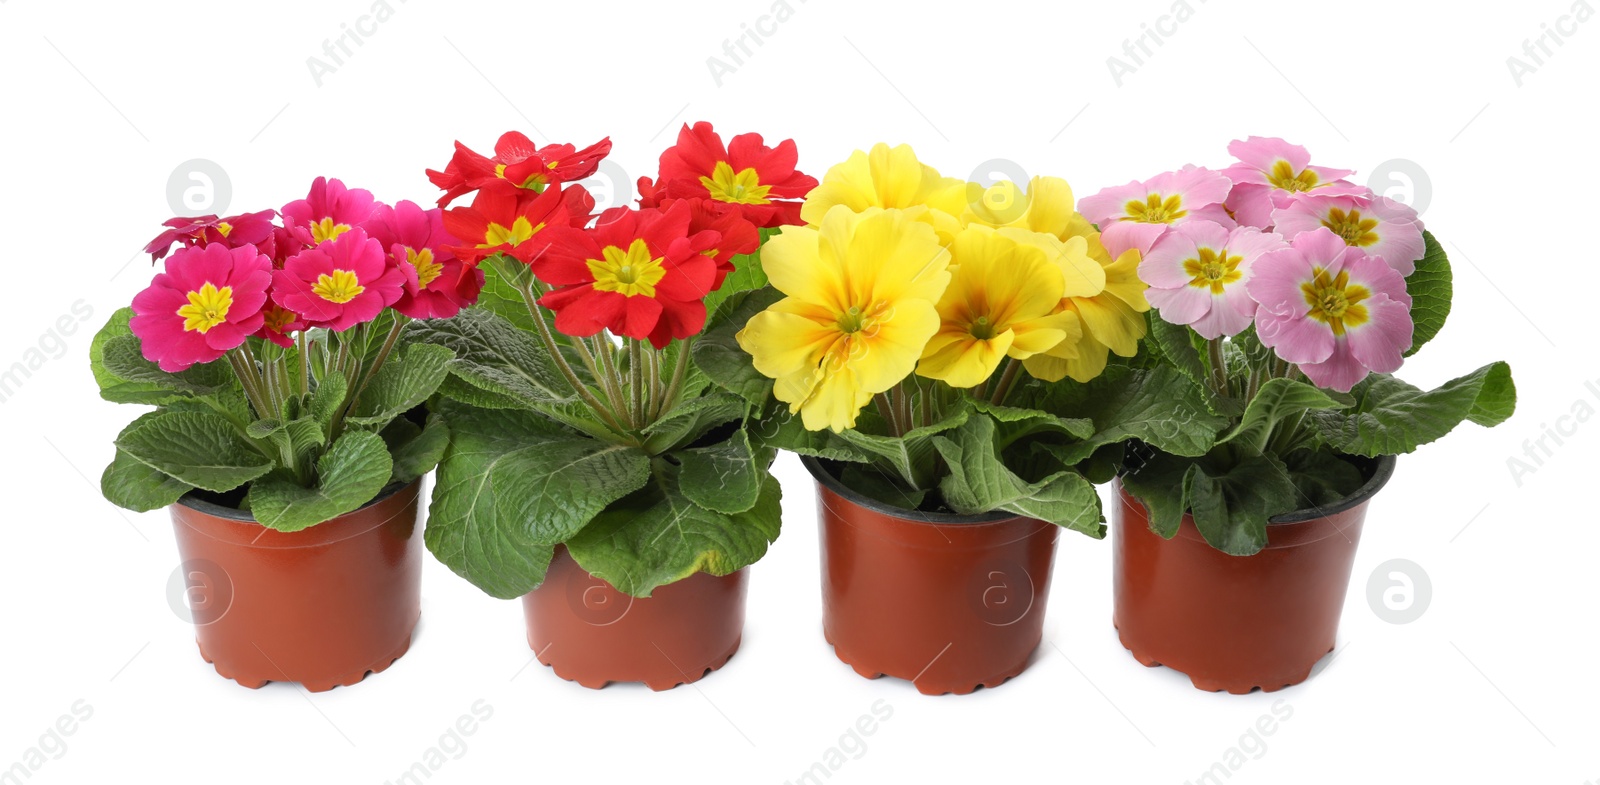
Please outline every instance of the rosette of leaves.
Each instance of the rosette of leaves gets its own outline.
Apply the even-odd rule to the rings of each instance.
[[[1178,400],[1200,399],[1216,428],[1204,430],[1188,449],[1178,450],[1168,443],[1132,436],[1123,445],[1121,482],[1148,507],[1152,529],[1167,539],[1175,536],[1186,512],[1209,544],[1232,555],[1252,555],[1267,545],[1267,524],[1274,515],[1329,506],[1351,495],[1366,482],[1371,458],[1409,453],[1444,436],[1466,420],[1489,428],[1507,420],[1515,410],[1516,394],[1508,364],[1495,362],[1426,391],[1388,374],[1372,373],[1346,394],[1318,388],[1260,344],[1251,328],[1225,341],[1207,342],[1188,328],[1168,323],[1149,313],[1150,332],[1137,363],[1124,374],[1165,377],[1172,395],[1160,401],[1174,418],[1180,416]],[[1416,330],[1408,357],[1440,332],[1450,311],[1452,288],[1449,260],[1432,233],[1424,233],[1426,253],[1406,281]]]
[[[443,420],[423,406],[445,378],[454,353],[446,347],[405,340],[405,318],[387,310],[376,320],[341,333],[312,330],[297,347],[287,349],[252,336],[246,343],[249,369],[221,360],[195,365],[179,373],[166,373],[141,355],[139,339],[129,330],[130,308],[115,312],[91,343],[91,367],[103,398],[114,402],[154,406],[117,435],[115,457],[101,477],[103,496],[124,509],[143,512],[171,505],[188,493],[249,512],[262,526],[286,532],[298,531],[348,513],[372,501],[390,485],[412,483],[437,465],[450,438]]]
[[[539,284],[524,265],[502,256],[485,260],[486,283],[478,304],[452,319],[417,326],[419,337],[454,349],[439,409],[450,426],[450,444],[439,467],[424,541],[438,559],[492,597],[517,598],[542,584],[556,548],[564,547],[583,569],[635,597],[700,572],[724,576],[759,560],[780,532],[780,488],[768,471],[775,452],[751,439],[749,399],[711,383],[718,366],[699,363],[706,335],[674,341],[658,352],[635,342],[621,346],[604,334],[587,340],[559,334],[548,311],[535,305]],[[707,299],[709,331],[716,331],[749,290],[764,284],[755,254],[735,258],[736,271]],[[603,415],[589,403],[596,400],[616,405]]]

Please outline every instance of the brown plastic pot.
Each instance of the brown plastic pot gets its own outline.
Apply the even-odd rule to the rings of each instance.
[[[701,572],[654,590],[649,597],[635,599],[581,568],[564,547],[558,546],[543,584],[523,597],[528,643],[540,662],[551,667],[557,676],[597,690],[613,682],[642,682],[656,692],[698,680],[727,663],[741,645],[749,569],[745,568],[721,577]]]
[[[219,674],[253,689],[272,681],[298,682],[314,693],[359,682],[369,673],[381,672],[406,652],[420,614],[421,538],[413,536],[417,526],[419,482],[391,487],[363,508],[301,531],[288,533],[262,527],[247,513],[187,495],[170,509],[182,564],[181,570],[201,655]]]
[[[908,511],[879,502],[845,487],[837,478],[835,463],[804,456],[801,460],[817,480],[825,637],[839,658],[867,679],[887,675],[908,680],[923,694],[968,694],[980,686],[995,687],[1025,670],[1041,636],[1059,526],[1005,513],[971,516]]]
[[[1119,502],[1113,512],[1114,620],[1121,642],[1142,665],[1165,665],[1188,676],[1197,689],[1243,694],[1258,688],[1268,693],[1305,681],[1316,663],[1333,649],[1368,503],[1392,476],[1395,460],[1387,455],[1363,467],[1369,479],[1359,490],[1335,505],[1279,515],[1269,521],[1267,547],[1252,556],[1231,556],[1208,545],[1187,514],[1174,538],[1168,541],[1150,529],[1146,507],[1118,483]]]

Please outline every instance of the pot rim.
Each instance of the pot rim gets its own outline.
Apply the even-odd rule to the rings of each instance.
[[[1372,464],[1372,474],[1362,486],[1340,501],[1328,506],[1307,508],[1279,514],[1269,519],[1268,525],[1301,523],[1333,516],[1366,503],[1386,485],[1393,475],[1397,460],[1395,455],[1383,455],[1368,459]],[[1347,456],[1355,459],[1363,456]]]
[[[877,513],[916,523],[939,525],[973,525],[997,523],[1027,517],[1004,511],[996,511],[974,515],[967,515],[909,510],[891,505],[863,495],[844,485],[830,470],[827,464],[840,464],[844,462],[800,454],[801,461],[817,482],[845,500]]]
[[[259,523],[249,512],[221,505],[195,497],[193,491],[186,493],[178,499],[176,503],[200,513],[227,520],[246,523]],[[415,483],[421,483],[422,477],[409,483],[394,482],[387,485],[371,500],[360,507],[345,514],[350,515],[376,505]],[[306,528],[312,528],[329,523],[331,519]]]

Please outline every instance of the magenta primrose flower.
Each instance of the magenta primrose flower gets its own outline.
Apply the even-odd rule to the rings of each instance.
[[[1383,196],[1326,196],[1300,193],[1289,200],[1288,206],[1274,210],[1271,216],[1276,232],[1288,238],[1319,228],[1328,228],[1350,245],[1361,248],[1367,255],[1380,257],[1403,276],[1410,276],[1415,270],[1415,263],[1424,256],[1423,225],[1413,208]]]
[[[1326,227],[1295,236],[1290,247],[1265,254],[1257,259],[1246,290],[1259,305],[1255,325],[1261,342],[1285,361],[1295,363],[1310,381],[1319,386],[1346,393],[1370,372],[1389,373],[1401,367],[1403,352],[1412,346],[1414,325],[1410,313],[1412,299],[1406,291],[1404,278],[1381,258],[1367,255],[1360,247],[1352,246]]]
[[[313,183],[307,197],[285,205],[281,211],[285,225],[305,246],[314,246],[322,242],[339,238],[343,233],[355,228],[371,229],[366,224],[373,217],[377,203],[372,194],[364,189],[349,189],[340,180],[318,177]]]
[[[324,327],[338,332],[372,320],[386,307],[395,303],[403,294],[406,275],[392,262],[379,241],[369,237],[362,228],[350,228],[338,237],[302,251],[286,261],[282,269],[274,271],[272,297],[280,305],[300,315],[310,327]]]
[[[131,330],[140,340],[143,356],[169,373],[183,371],[197,363],[212,362],[240,345],[263,325],[262,310],[272,278],[272,261],[252,246],[229,248],[217,242],[210,245],[182,248],[165,260],[165,272],[155,276],[150,285],[132,300]]]
[[[1159,239],[1143,258],[1138,269],[1139,277],[1149,285],[1146,297],[1168,323],[1191,326],[1198,334],[1209,340],[1241,332],[1253,322],[1258,306],[1247,290],[1255,261],[1264,254],[1291,247],[1276,234],[1263,233],[1252,227],[1237,227],[1231,230],[1210,221],[1192,221],[1174,227]]]
[[[1236,224],[1223,205],[1232,187],[1231,181],[1220,172],[1190,165],[1179,170],[1160,174],[1146,181],[1134,181],[1122,186],[1107,188],[1079,202],[1079,211],[1099,228],[1107,242],[1129,247],[1149,246],[1171,226],[1191,221],[1209,221],[1230,229]]]
[[[484,281],[484,271],[460,262],[449,249],[461,242],[445,230],[440,208],[425,210],[415,203],[402,200],[392,208],[380,206],[372,222],[375,236],[387,244],[391,263],[405,275],[404,292],[394,304],[394,309],[412,319],[451,318],[463,308],[475,303]]]
[[[1365,195],[1370,193],[1365,187],[1343,180],[1354,171],[1310,165],[1311,155],[1305,147],[1291,144],[1282,139],[1252,136],[1245,140],[1233,140],[1228,149],[1239,161],[1223,172],[1234,184],[1225,205],[1239,223],[1266,231],[1274,229],[1273,210],[1288,206],[1291,198],[1297,194],[1310,193],[1322,196],[1342,196]]]

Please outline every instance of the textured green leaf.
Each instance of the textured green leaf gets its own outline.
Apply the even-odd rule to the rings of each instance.
[[[771,393],[773,382],[754,368],[752,359],[738,344],[735,336],[753,316],[783,297],[776,289],[767,287],[748,292],[740,292],[728,297],[709,319],[704,333],[694,340],[691,354],[695,364],[714,384],[760,407]]]
[[[449,365],[455,356],[453,351],[445,346],[423,343],[416,343],[404,347],[401,351],[393,353],[363,389],[359,390],[351,412],[346,417],[347,422],[362,425],[382,425],[420,404],[433,395],[448,372]]]
[[[1147,314],[1149,342],[1153,344],[1162,358],[1196,385],[1203,387],[1207,382],[1209,371],[1201,350],[1196,343],[1200,338],[1188,326],[1171,324],[1160,317],[1157,309],[1151,309]]]
[[[510,599],[526,594],[542,582],[555,546],[586,526],[610,504],[647,483],[650,460],[641,450],[578,436],[536,414],[513,410],[487,411],[456,405],[442,409],[451,433],[451,443],[438,470],[425,540],[430,550],[447,566],[492,596]]]
[[[411,421],[403,417],[394,419],[380,434],[389,449],[393,462],[392,482],[409,483],[431,471],[438,465],[449,445],[450,433],[443,417],[436,413],[430,413],[421,429]]]
[[[331,373],[324,376],[318,383],[311,396],[309,408],[311,417],[326,430],[331,426],[333,418],[344,404],[349,391],[349,382],[342,373]]]
[[[652,454],[659,454],[687,445],[717,426],[740,419],[746,414],[748,407],[744,400],[729,393],[718,391],[710,394],[685,400],[643,430],[646,436],[645,449]]]
[[[1409,357],[1438,334],[1444,325],[1450,312],[1453,295],[1453,278],[1448,259],[1441,245],[1431,233],[1425,231],[1423,235],[1425,244],[1424,257],[1417,262],[1415,271],[1406,278],[1406,290],[1413,300],[1411,314],[1414,323],[1413,344],[1404,354]]]
[[[1304,382],[1282,378],[1274,378],[1265,382],[1247,406],[1239,424],[1217,443],[1221,444],[1237,441],[1259,452],[1264,450],[1274,427],[1283,419],[1304,414],[1308,411],[1348,407],[1356,402],[1349,395],[1320,389]]]
[[[869,498],[904,510],[920,510],[928,498],[930,491],[908,489],[881,465],[845,463],[840,465],[838,480],[848,488]]]
[[[275,472],[252,484],[248,497],[251,512],[258,522],[271,529],[288,532],[300,531],[357,509],[375,498],[389,482],[393,467],[387,446],[377,434],[364,431],[350,431],[341,436],[318,459],[315,487],[304,487],[285,471]]]
[[[1003,461],[997,449],[995,423],[987,417],[972,417],[953,431],[933,437],[932,441],[948,465],[950,472],[939,485],[946,505],[961,514],[980,514],[1001,510],[1049,522],[1099,538],[1105,533],[1099,497],[1092,485],[1075,471],[1058,472],[1038,482],[1027,482],[1012,472]]]
[[[804,427],[801,417],[791,412],[788,405],[771,399],[762,415],[748,427],[752,444],[760,447],[791,452],[796,454],[856,463],[870,460],[870,455],[841,440],[830,430],[811,431]]]
[[[900,437],[885,434],[886,429],[875,414],[864,412],[858,417],[857,427],[836,434],[837,439],[871,457],[872,461],[894,472],[905,487],[912,490],[931,490],[938,482],[938,453],[933,440],[935,436],[955,429],[972,419],[986,419],[972,417],[968,408],[962,407],[956,409],[938,423],[912,429]]]
[[[1503,362],[1496,362],[1425,392],[1388,374],[1375,374],[1360,382],[1352,392],[1359,401],[1354,409],[1315,412],[1312,416],[1318,432],[1324,442],[1337,452],[1368,457],[1408,453],[1447,434],[1466,419],[1489,428],[1508,419],[1515,409],[1516,393],[1509,365]]]
[[[758,499],[762,477],[766,474],[767,467],[758,452],[752,448],[746,431],[740,428],[728,439],[712,445],[679,451],[673,454],[681,463],[680,484],[682,494],[695,504],[725,514],[737,514],[750,509]]]
[[[1358,467],[1341,457],[1323,450],[1301,449],[1291,453],[1283,460],[1297,491],[1297,508],[1302,509],[1330,506],[1337,503],[1351,495],[1365,483],[1366,478]]]
[[[1196,527],[1210,545],[1230,555],[1245,556],[1259,552],[1267,543],[1267,524],[1271,516],[1296,509],[1297,491],[1284,465],[1271,455],[1243,454],[1225,466],[1198,462],[1191,464],[1184,478],[1183,487]]]
[[[1160,453],[1143,446],[1139,460],[1130,460],[1119,480],[1133,497],[1147,508],[1150,529],[1167,540],[1176,535],[1188,510],[1188,502],[1185,495],[1185,477],[1195,460]]]
[[[1100,376],[1086,384],[1051,384],[1056,393],[1049,410],[1058,416],[1091,419],[1097,431],[1091,437],[1067,446],[1050,448],[1063,463],[1071,465],[1088,458],[1102,446],[1130,440],[1139,440],[1171,454],[1197,456],[1209,451],[1219,434],[1228,424],[1228,420],[1211,412],[1206,404],[1204,391],[1171,366],[1163,365],[1148,370],[1111,366]]]
[[[116,443],[119,450],[150,467],[179,481],[198,488],[220,493],[229,491],[264,475],[273,468],[272,462],[250,445],[228,421],[220,415],[188,411],[162,413],[139,423],[118,437]]]
[[[142,356],[139,339],[129,334],[107,339],[98,348],[97,377],[113,379],[109,387],[102,385],[102,396],[111,395],[108,399],[118,402],[160,404],[179,396],[196,397],[212,395],[229,385],[232,378],[232,369],[225,361],[197,364],[180,373],[167,373]]]
[[[750,510],[729,516],[700,506],[682,495],[678,468],[663,459],[656,459],[650,486],[608,509],[567,543],[570,552],[581,567],[627,594],[640,597],[649,596],[654,589],[700,572],[723,576],[758,561],[780,532],[781,490],[775,477],[764,475],[758,500]]]
[[[101,475],[101,490],[105,498],[120,507],[137,512],[144,512],[165,507],[174,503],[193,487],[173,478],[135,459],[118,449],[112,462]],[[138,418],[123,429],[123,435],[150,420],[160,416],[163,412],[149,412]]]
[[[413,323],[412,330],[416,341],[446,346],[456,354],[449,364],[450,374],[470,385],[502,399],[514,399],[526,408],[570,400],[573,394],[554,362],[534,335],[519,329],[501,317],[485,310],[470,307],[451,319],[427,320]],[[453,393],[459,389],[453,386],[447,389]],[[465,401],[479,406],[480,401]]]
[[[727,276],[722,285],[716,291],[709,293],[705,300],[708,311],[714,312],[725,302],[744,292],[760,289],[767,286],[768,280],[760,261],[760,247],[754,253],[735,256],[730,260],[735,269]],[[760,229],[761,239],[763,245],[768,237],[776,233],[776,229]]]

